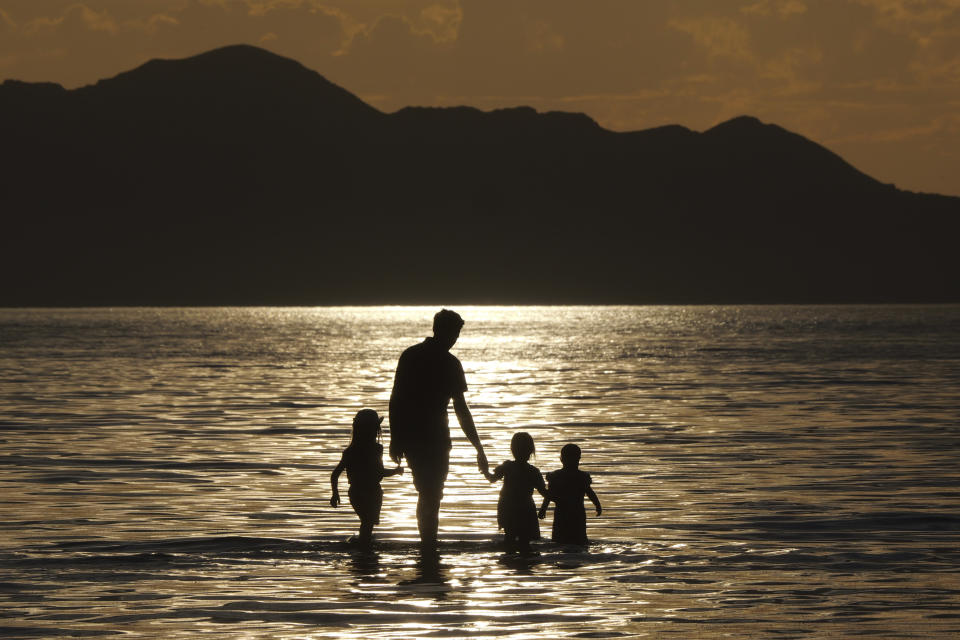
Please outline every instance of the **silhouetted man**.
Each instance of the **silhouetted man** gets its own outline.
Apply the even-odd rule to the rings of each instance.
[[[389,406],[390,428],[390,457],[399,464],[401,457],[406,457],[418,494],[417,517],[421,543],[428,546],[436,545],[439,509],[448,470],[451,441],[448,420],[448,406],[451,398],[461,429],[477,451],[478,466],[482,472],[488,471],[488,463],[464,395],[467,387],[461,362],[448,351],[456,343],[464,322],[457,313],[444,309],[434,315],[433,336],[405,350],[399,359]]]

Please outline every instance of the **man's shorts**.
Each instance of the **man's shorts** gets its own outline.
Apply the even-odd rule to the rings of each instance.
[[[406,460],[412,474],[415,487],[418,493],[435,494],[442,498],[444,485],[448,474],[449,467],[450,447],[446,442],[439,446],[410,448],[405,453]]]

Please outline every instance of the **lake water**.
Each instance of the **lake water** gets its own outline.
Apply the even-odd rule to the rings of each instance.
[[[470,388],[467,395],[492,464],[509,458],[509,437],[519,429],[533,434],[540,470],[559,469],[559,447],[576,441],[605,510],[599,518],[588,509],[589,550],[563,549],[541,542],[536,557],[508,556],[497,549],[496,492],[476,471],[473,450],[456,427],[451,474],[441,515],[440,561],[418,554],[410,474],[384,479],[384,511],[374,552],[361,552],[346,541],[358,525],[350,506],[329,507],[329,474],[348,440],[351,417],[362,406],[385,412],[398,353],[428,334],[434,307],[0,310],[0,635],[7,637],[83,636],[261,638],[467,637],[474,638],[954,637],[960,633],[960,306],[767,307],[458,307],[468,324],[453,351],[463,362]]]

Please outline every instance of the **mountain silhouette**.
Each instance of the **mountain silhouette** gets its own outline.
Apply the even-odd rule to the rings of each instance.
[[[677,125],[626,133],[607,131],[585,115],[518,107],[485,112],[470,107],[405,109],[385,114],[296,62],[251,46],[231,46],[181,60],[158,60],[74,91],[53,84],[7,81],[0,85],[0,170],[6,182],[0,197],[6,227],[2,242],[2,305],[454,303],[671,303],[960,301],[960,274],[952,244],[960,229],[960,198],[906,192],[870,178],[827,149],[801,136],[744,115],[700,133]]]

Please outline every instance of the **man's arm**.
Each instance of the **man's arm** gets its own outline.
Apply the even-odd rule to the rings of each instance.
[[[402,427],[398,422],[402,420],[398,406],[401,401],[399,396],[403,393],[398,388],[401,383],[401,376],[406,375],[403,373],[404,365],[404,359],[402,355],[398,363],[388,408],[390,440],[389,451],[389,457],[395,464],[399,465],[404,452],[404,445],[402,431]]]
[[[394,421],[395,412],[391,409],[390,414],[390,434],[389,457],[395,464],[399,465],[405,449],[400,428]],[[393,401],[390,406],[393,407]]]
[[[467,438],[477,451],[477,460],[480,471],[486,476],[489,472],[489,465],[481,442],[473,420],[471,412],[462,393],[453,396],[453,404],[460,426]]]

